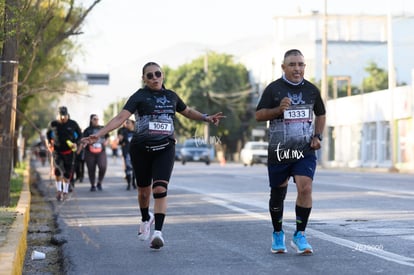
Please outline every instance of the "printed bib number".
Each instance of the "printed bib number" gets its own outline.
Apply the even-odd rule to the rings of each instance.
[[[149,123],[149,130],[154,133],[159,133],[170,132],[172,129],[172,124],[170,123],[160,122],[156,122],[152,121],[150,122]]]
[[[310,106],[306,105],[300,105],[296,106],[292,106],[288,109],[284,111],[284,119],[286,123],[297,122],[309,121],[312,120],[312,112]]]

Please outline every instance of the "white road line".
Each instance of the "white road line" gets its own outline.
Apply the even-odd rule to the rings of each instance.
[[[320,231],[307,228],[306,231],[316,237],[339,245],[350,248],[359,252],[372,255],[383,259],[389,261],[397,263],[403,265],[414,267],[414,258],[407,257],[380,249],[358,249],[358,247],[366,247],[366,245],[359,243],[340,238],[329,235]]]
[[[358,249],[358,247],[367,247],[365,244],[359,243],[344,239],[332,236],[317,230],[307,228],[306,232],[310,234],[314,237],[349,248],[356,251],[374,256],[383,259],[387,261],[392,262],[403,265],[414,267],[414,258],[412,258],[401,255],[386,251],[382,249]],[[221,195],[215,194],[213,197],[212,195],[204,196],[202,199],[210,203],[221,206],[230,210],[259,219],[263,220],[267,220],[269,219],[268,215],[258,214],[230,204],[228,203],[240,203],[239,200],[232,199],[229,194],[225,194]],[[197,189],[184,187],[180,186],[174,186],[180,189],[195,193],[200,193]],[[243,201],[244,204],[251,205],[247,202]],[[285,225],[287,227],[294,228],[293,226]],[[253,206],[258,207],[258,205],[256,204]]]

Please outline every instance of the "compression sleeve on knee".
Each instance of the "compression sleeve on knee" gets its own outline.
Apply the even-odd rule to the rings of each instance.
[[[269,203],[269,210],[273,212],[278,212],[283,210],[283,203],[285,199],[287,192],[287,186],[284,187],[272,188],[271,191]]]

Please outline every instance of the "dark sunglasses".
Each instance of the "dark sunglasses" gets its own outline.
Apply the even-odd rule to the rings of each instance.
[[[151,72],[147,73],[146,75],[147,79],[151,80],[152,78],[153,80],[154,76],[158,78],[160,78],[162,76],[162,72],[161,71],[157,71],[153,73]]]

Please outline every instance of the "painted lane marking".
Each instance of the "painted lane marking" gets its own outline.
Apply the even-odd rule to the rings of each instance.
[[[355,242],[337,237],[332,236],[317,230],[307,228],[306,231],[313,236],[320,239],[355,250],[359,252],[367,254],[392,262],[402,265],[414,267],[414,258],[408,257],[380,249],[358,249],[358,247],[365,247],[366,245],[361,243]],[[216,205],[221,206],[230,210],[258,219],[265,220],[269,219],[268,215],[260,214],[253,212],[247,210],[230,204],[231,203],[239,203],[239,200],[236,200],[236,198],[232,199],[230,194],[226,194],[222,195],[218,194],[205,196],[205,193],[200,193],[197,189],[185,187],[180,186],[180,187],[175,186],[176,188],[185,190],[187,191],[204,195],[203,200]],[[252,206],[259,207],[267,211],[267,208],[257,204],[250,204],[244,201],[243,203]],[[291,225],[284,225],[284,226],[294,230],[295,227]]]

